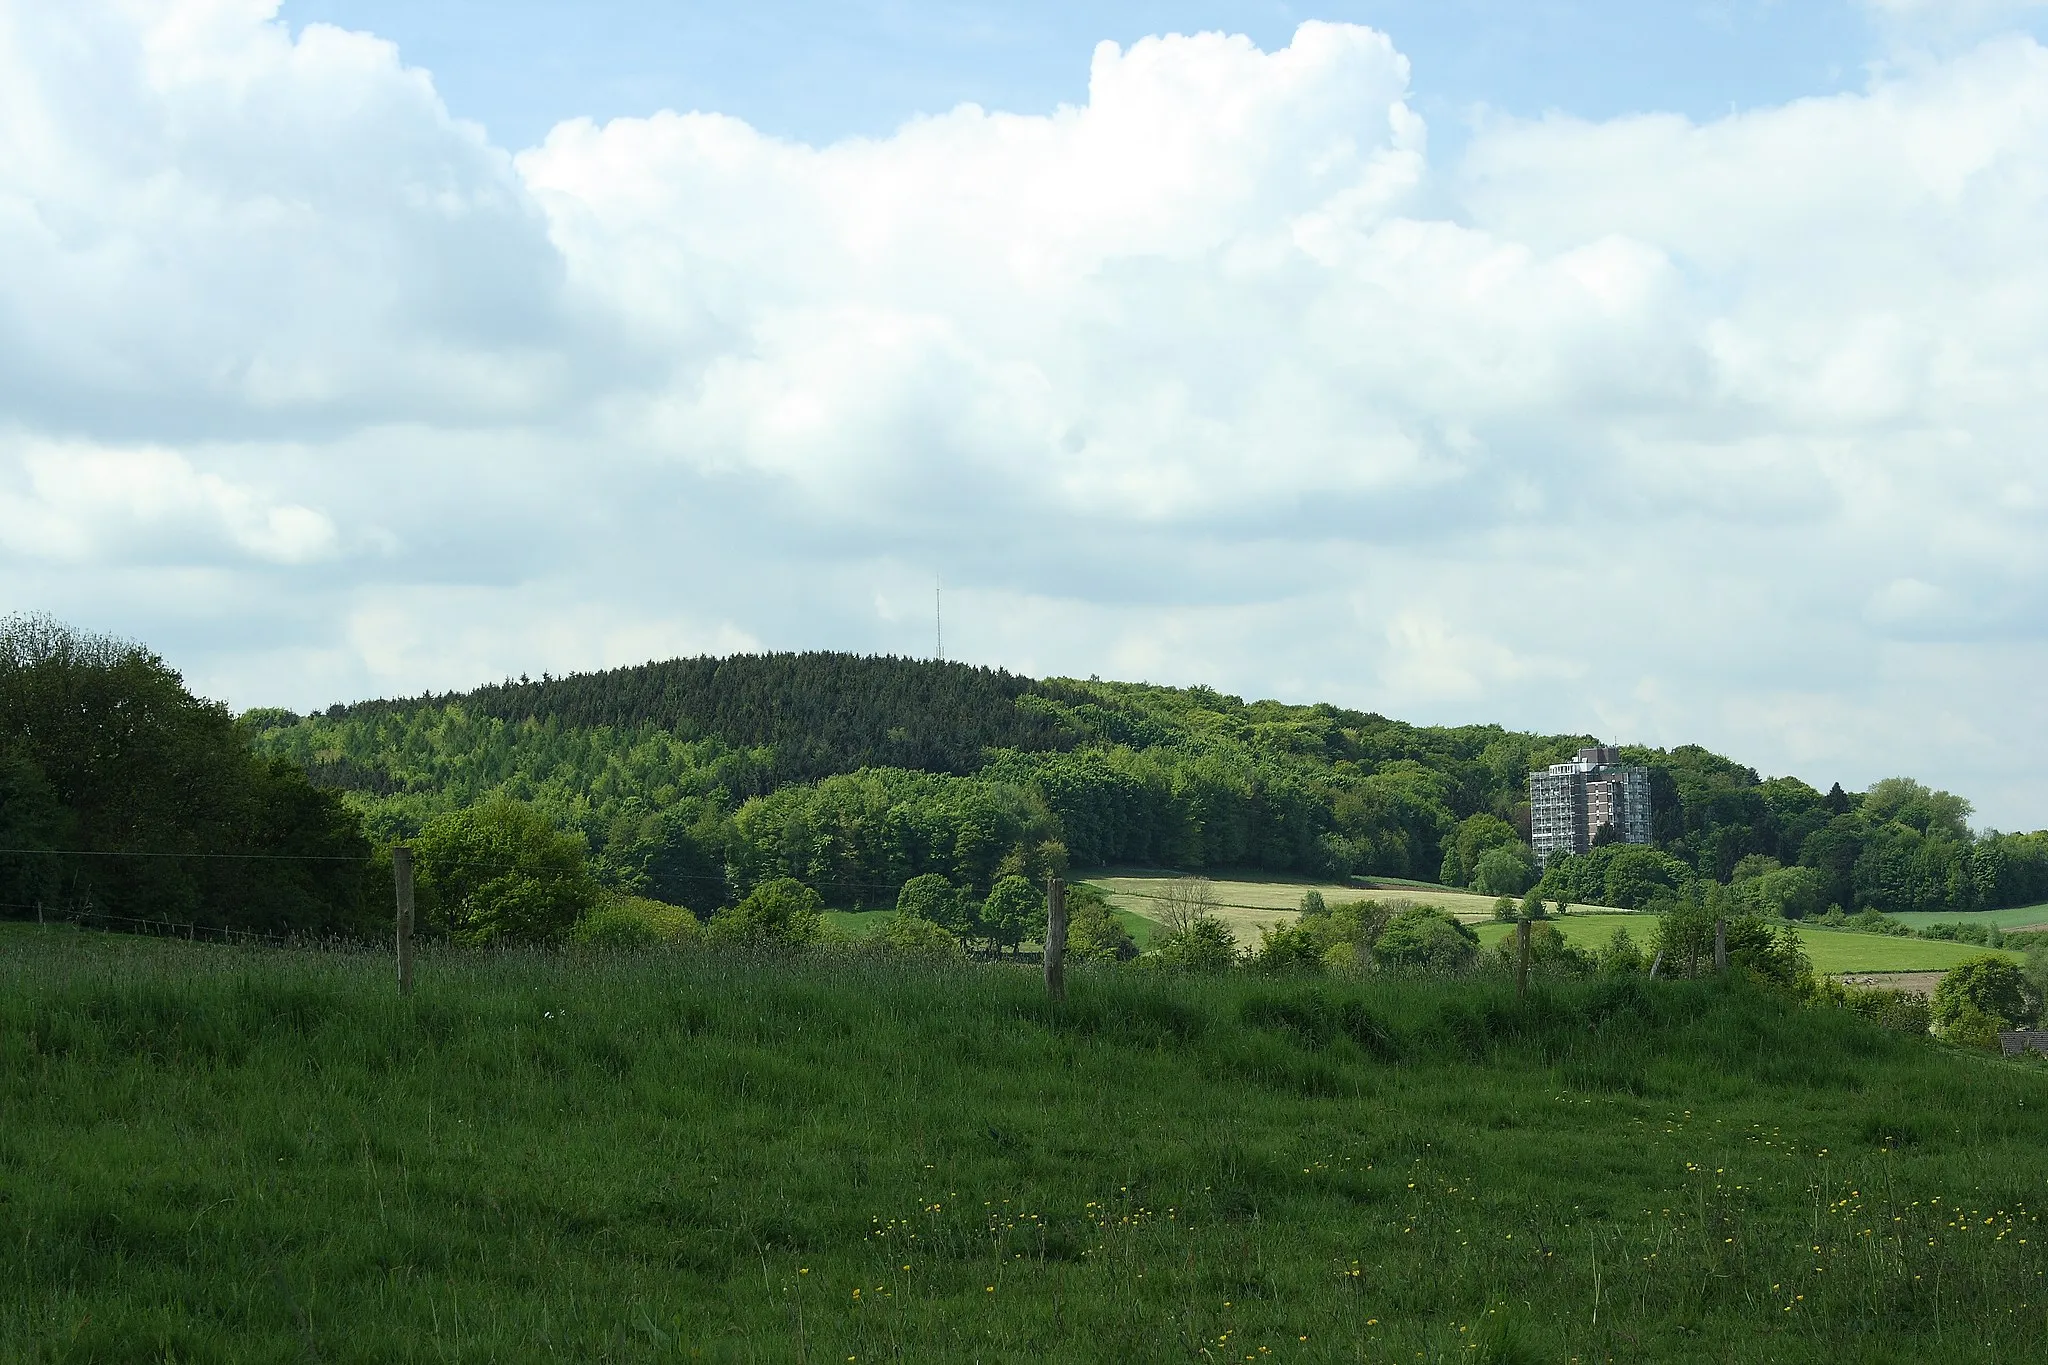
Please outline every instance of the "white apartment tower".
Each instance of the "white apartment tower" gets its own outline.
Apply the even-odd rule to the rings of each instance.
[[[1531,847],[1545,864],[1553,855],[1586,853],[1602,826],[1611,827],[1620,842],[1647,844],[1651,841],[1651,804],[1648,768],[1622,764],[1618,750],[1607,745],[1579,749],[1575,760],[1530,773]]]

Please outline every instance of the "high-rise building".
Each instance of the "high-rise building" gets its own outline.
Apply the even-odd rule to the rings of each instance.
[[[1622,764],[1618,750],[1607,745],[1580,749],[1574,760],[1529,773],[1532,849],[1546,864],[1554,854],[1588,852],[1602,827],[1609,827],[1618,841],[1645,844],[1651,841],[1651,804],[1648,768]]]

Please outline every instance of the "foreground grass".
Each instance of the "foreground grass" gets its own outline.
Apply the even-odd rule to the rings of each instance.
[[[1877,1032],[1842,1012],[1800,1012],[1726,983],[1625,981],[1539,988],[1525,1004],[1486,984],[1183,982],[1078,974],[1065,1008],[1048,1006],[1029,972],[990,967],[944,976],[871,966],[428,955],[414,999],[395,999],[385,958],[235,950],[17,930],[0,939],[0,1360],[1492,1360],[2032,1360],[2048,1352],[2048,1264],[2037,1219],[2048,1073]]]
[[[2020,962],[2021,955],[1964,943],[1899,937],[1800,925],[1797,933],[1817,973],[1941,971],[1991,951]],[[1587,950],[1607,946],[1616,928],[1626,928],[1642,950],[1649,951],[1658,920],[1651,914],[1573,914],[1547,921],[1570,942]],[[1489,922],[1475,926],[1483,946],[1490,948],[1515,931],[1512,924]]]

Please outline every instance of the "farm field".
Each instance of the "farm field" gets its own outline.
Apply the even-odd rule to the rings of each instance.
[[[1871,934],[1801,925],[1798,933],[1816,972],[1827,975],[1849,972],[1899,972],[1942,971],[1989,950],[1974,945]],[[1625,927],[1646,952],[1657,922],[1651,914],[1573,914],[1548,921],[1576,946],[1590,949],[1606,945],[1617,927]],[[1490,922],[1476,926],[1483,946],[1489,948],[1515,930],[1511,924]],[[2018,954],[2005,953],[2015,961],[2021,960]]]
[[[1932,925],[1956,923],[1995,925],[2002,929],[2048,927],[2048,903],[2029,906],[1963,913],[1911,912],[1896,913],[1889,917],[1912,928],[1923,929]]]
[[[1391,884],[1376,887],[1299,878],[1257,876],[1210,876],[1216,900],[1215,915],[1230,927],[1240,945],[1256,945],[1262,927],[1294,920],[1302,894],[1313,888],[1329,900],[1372,898],[1391,904],[1428,904],[1440,906],[1468,922],[1490,918],[1495,898],[1464,891],[1430,890]],[[1168,884],[1187,874],[1170,871],[1115,869],[1074,874],[1074,879],[1096,885],[1108,895],[1113,906],[1144,916],[1156,917]]]

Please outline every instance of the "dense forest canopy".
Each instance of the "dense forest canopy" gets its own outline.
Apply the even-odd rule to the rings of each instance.
[[[889,905],[908,878],[933,873],[982,890],[1007,873],[1124,864],[1406,877],[1520,892],[1538,871],[1527,855],[1527,772],[1570,755],[1594,736],[1524,734],[1489,725],[1427,728],[1333,705],[1246,701],[1205,688],[1030,678],[953,663],[815,653],[684,660],[414,699],[339,706],[314,716],[252,711],[242,721],[259,752],[289,760],[346,794],[377,841],[409,836],[433,815],[501,796],[528,802],[589,844],[597,877],[611,885],[706,911],[777,875],[799,878],[837,905]],[[1623,746],[1624,757],[1651,769],[1655,845],[1552,861],[1542,889],[1573,901],[1643,905],[1693,879],[1712,879],[1795,917],[1831,907],[1962,910],[2048,899],[2048,835],[1973,834],[1966,800],[1897,778],[1859,794],[1773,777],[1690,744],[1669,750]]]

